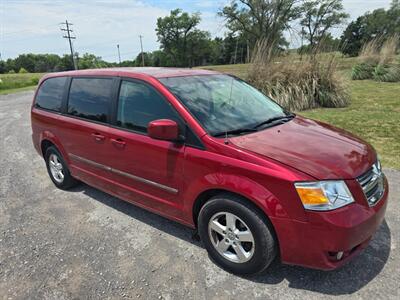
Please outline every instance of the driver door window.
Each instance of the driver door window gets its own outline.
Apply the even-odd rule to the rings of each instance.
[[[117,125],[120,127],[129,129],[145,133],[147,131],[147,127],[150,122],[159,119],[170,119],[175,121],[179,124],[179,119],[177,113],[167,101],[153,88],[143,83],[131,81],[122,81],[121,84],[118,103],[117,120]]]

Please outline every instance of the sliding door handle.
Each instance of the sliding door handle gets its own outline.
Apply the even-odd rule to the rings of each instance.
[[[97,141],[103,141],[105,140],[105,136],[102,135],[98,133],[92,133],[91,136]]]
[[[113,144],[119,147],[124,147],[126,144],[126,142],[121,139],[117,138],[117,139],[112,138],[110,139]]]

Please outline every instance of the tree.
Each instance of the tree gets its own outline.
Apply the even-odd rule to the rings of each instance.
[[[308,41],[312,52],[316,51],[321,42],[328,34],[331,28],[343,23],[349,16],[348,14],[344,12],[344,8],[341,0],[321,0],[317,1],[311,0],[307,0],[303,2],[302,8],[302,18],[300,21],[301,26],[303,26],[303,35]]]
[[[110,64],[106,62],[101,59],[101,57],[96,56],[93,54],[85,53],[83,56],[78,59],[78,69],[85,69],[102,68],[110,66],[108,65]]]
[[[144,65],[147,66],[152,66],[153,64],[153,60],[152,53],[150,52],[143,52],[144,62]],[[141,51],[137,56],[134,61],[134,65],[138,67],[140,67],[143,65],[143,61],[142,54]]]
[[[329,33],[328,32],[320,42],[318,48],[318,53],[323,52],[332,52],[337,51],[339,48],[340,50],[341,40],[337,38],[333,38],[333,36]],[[313,49],[310,44],[306,44],[296,50],[300,54],[315,54],[315,46]]]
[[[170,15],[163,18],[161,17],[157,19],[157,26],[156,31],[158,39],[161,45],[161,49],[164,50],[168,57],[173,63],[174,66],[190,66],[193,59],[192,46],[201,41],[197,40],[203,38],[209,34],[201,31],[195,28],[199,23],[201,19],[199,13],[189,14],[179,9],[175,9],[170,12]]]
[[[153,58],[152,65],[156,67],[162,67],[173,66],[173,63],[169,57],[165,52],[166,51],[159,50],[155,50],[157,51],[153,51],[152,56]]]
[[[7,72],[8,71],[6,62],[5,62],[1,60],[0,61],[0,74],[3,74]]]
[[[251,45],[255,45],[256,41],[264,39],[271,47],[283,45],[285,40],[283,36],[284,31],[290,28],[290,23],[300,16],[300,11],[299,0],[232,0],[230,4],[224,7],[219,13],[220,16],[224,17],[227,23],[227,27],[234,33],[238,32],[239,34],[247,37]]]
[[[56,67],[59,71],[63,71],[72,70],[74,69],[74,67],[71,60],[71,55],[65,54],[60,58],[60,62]]]
[[[23,55],[19,55],[15,60],[14,58],[14,66],[13,68],[16,73],[22,68],[26,69],[27,71],[31,73],[35,71],[35,67],[36,57],[34,54],[21,54]]]
[[[363,45],[375,38],[379,36],[383,41],[387,38],[396,34],[400,34],[400,15],[399,0],[394,0],[389,10],[382,9],[377,9],[372,12],[364,14],[365,15],[359,17],[354,21],[350,23],[343,33],[341,40],[341,44],[342,52],[347,55],[354,56],[358,55]]]

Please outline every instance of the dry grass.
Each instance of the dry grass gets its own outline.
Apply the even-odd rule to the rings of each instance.
[[[399,35],[394,35],[385,40],[381,37],[378,37],[367,43],[362,48],[359,58],[359,63],[354,66],[352,70],[352,79],[356,80],[373,79],[377,81],[388,82],[396,82],[400,81],[400,65],[396,60],[396,55],[400,41]]]
[[[396,34],[396,35],[392,36],[386,40],[383,44],[382,48],[380,50],[380,57],[379,64],[383,65],[392,64],[396,62],[396,56],[398,48],[399,42],[400,44],[400,36]]]
[[[329,58],[316,55],[305,57],[301,60],[295,60],[289,56],[283,58],[279,61],[275,60],[275,55],[262,40],[256,47],[254,52],[251,66],[247,78],[252,84],[275,100],[288,110],[293,110],[298,111],[312,108],[323,107],[344,107],[349,104],[350,98],[344,81],[341,76],[337,71],[337,62],[336,55],[332,54]]]

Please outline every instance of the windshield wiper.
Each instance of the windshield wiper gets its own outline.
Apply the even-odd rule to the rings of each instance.
[[[239,135],[243,133],[257,132],[256,131],[258,130],[254,128],[238,128],[240,129],[231,130],[220,132],[213,134],[214,137],[219,137],[228,135]]]
[[[294,115],[296,114],[290,113],[289,114],[282,116],[273,117],[262,122],[252,128],[256,130],[263,126],[268,125],[273,126],[279,124],[283,123],[282,122],[286,122],[291,120],[296,116]],[[277,122],[278,121],[279,121],[281,122]]]

